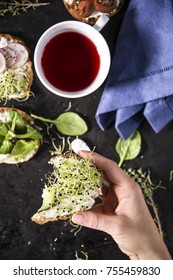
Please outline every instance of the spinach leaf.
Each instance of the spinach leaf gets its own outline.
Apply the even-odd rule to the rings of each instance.
[[[21,159],[26,157],[24,156],[30,155],[28,154],[33,153],[33,150],[39,146],[39,141],[35,140],[26,141],[24,140],[21,140],[17,141],[11,153],[11,155],[17,158],[17,159]]]
[[[4,135],[3,137],[0,133],[0,146],[1,146],[4,140]]]
[[[58,117],[54,120],[49,119],[38,116],[31,114],[32,117],[36,119],[38,119],[42,121],[54,124],[58,130],[60,132],[64,135],[73,136],[77,136],[82,135],[87,132],[88,128],[86,123],[77,113],[71,112],[66,112],[64,113],[63,113]]]
[[[23,139],[27,139],[27,138],[35,140],[38,140],[42,138],[41,135],[36,129],[29,125],[27,125],[26,129],[27,129],[25,133],[23,134],[15,134],[14,132],[10,131],[8,132],[11,137],[12,138]]]
[[[86,124],[84,120],[77,114],[73,112],[66,112],[62,114],[56,119],[56,123],[55,124],[57,128],[62,134],[71,136],[75,136],[82,135],[87,132],[88,129]]]
[[[125,160],[131,160],[137,157],[140,152],[141,148],[141,136],[139,132],[137,131],[133,134],[126,140],[125,141],[120,138],[119,139],[115,147],[116,151],[119,155],[120,159],[119,166],[123,166],[122,165]]]
[[[33,151],[39,147],[39,140],[32,140],[28,141],[22,140],[18,140],[14,146],[10,154],[4,155],[0,159],[0,163],[15,163],[22,160],[25,161],[26,161],[28,157],[33,154]]]
[[[6,154],[10,153],[13,147],[13,143],[12,145],[11,141],[7,140],[5,140],[1,143],[0,150],[0,154]]]
[[[7,132],[8,134],[8,129],[6,125],[7,124],[1,123],[0,124],[0,135],[5,136],[6,136]]]

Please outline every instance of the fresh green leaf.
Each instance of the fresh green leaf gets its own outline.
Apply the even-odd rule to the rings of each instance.
[[[18,115],[18,112],[14,110],[10,110],[9,113],[10,118],[11,122],[11,126],[10,130],[13,131],[15,130],[15,126],[17,121],[20,119],[22,119],[22,117],[19,113]]]
[[[23,158],[27,155],[31,153],[32,152],[33,154],[33,150],[39,146],[39,141],[35,140],[37,141],[30,140],[32,141],[18,140],[20,141],[17,141],[11,153],[11,155],[16,157],[16,158],[18,157],[22,159]]]
[[[37,140],[41,139],[41,135],[36,129],[29,125],[27,125],[26,129],[27,127],[27,129],[26,133],[22,134],[16,134],[10,131],[9,130],[9,135],[13,138],[22,139],[26,139],[26,138],[30,139]]]
[[[141,148],[141,136],[139,132],[137,131],[133,134],[126,140],[125,141],[120,138],[119,139],[115,147],[116,151],[119,155],[120,159],[120,161],[118,165],[121,166],[125,160],[131,160],[137,157],[140,152]]]
[[[0,149],[0,154],[6,154],[10,153],[13,147],[13,144],[9,141],[8,140],[4,140],[1,144]]]
[[[64,113],[63,113],[58,117],[54,120],[49,119],[38,116],[31,114],[32,117],[36,119],[38,119],[42,121],[54,124],[58,130],[60,132],[64,135],[73,136],[77,136],[82,135],[87,132],[88,128],[86,123],[77,113],[71,112],[66,112]]]
[[[4,136],[5,137],[8,132],[8,128],[7,128],[6,124],[2,123],[0,123],[0,135]]]
[[[57,128],[62,134],[72,136],[77,136],[82,135],[87,132],[88,129],[86,124],[84,120],[76,113],[70,112],[66,112],[62,114],[57,118],[57,119],[55,124]]]
[[[15,131],[18,130],[22,132],[25,128],[28,123],[28,121],[20,114],[16,111],[14,110],[10,110],[9,113],[10,118],[12,123],[12,127],[15,127]],[[10,129],[13,130],[14,132],[14,129]]]
[[[0,133],[0,146],[1,146],[4,140],[4,135],[3,137]]]
[[[39,140],[32,140],[28,141],[22,140],[20,140],[16,142],[13,149],[10,154],[7,154],[6,157],[4,156],[0,159],[0,163],[16,163],[20,161],[20,162],[25,161],[33,154],[33,151],[39,147]]]
[[[41,208],[37,211],[40,212],[41,212],[50,208],[51,207],[55,206],[54,205],[56,194],[56,189],[57,191],[56,187],[52,186],[54,187],[47,187],[45,188],[42,196],[43,200],[43,202]]]

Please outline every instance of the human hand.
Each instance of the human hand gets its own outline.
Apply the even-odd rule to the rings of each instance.
[[[96,153],[92,153],[84,151],[79,151],[79,157],[89,156],[90,160],[100,169],[103,171],[104,176],[110,185],[109,187],[103,186],[101,200],[102,198],[102,203],[94,206],[91,210],[74,214],[72,218],[72,221],[77,224],[106,232],[111,235],[121,250],[123,252],[128,255],[130,259],[172,259],[159,233],[146,204],[141,190],[139,186],[112,161]]]

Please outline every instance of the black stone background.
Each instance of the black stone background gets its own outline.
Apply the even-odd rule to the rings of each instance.
[[[51,166],[47,164],[50,157],[50,150],[53,150],[51,143],[44,124],[39,122],[38,124],[43,128],[44,138],[44,142],[36,156],[31,160],[18,166],[1,164],[0,167],[0,259],[17,259],[21,260],[34,259],[52,259],[65,260],[76,259],[75,254],[76,250],[81,258],[81,250],[87,252],[90,260],[96,260],[100,259],[111,260],[124,260],[129,258],[121,252],[110,236],[105,233],[89,229],[83,227],[79,233],[75,236],[71,224],[60,221],[43,225],[38,225],[31,221],[31,217],[40,206],[42,201],[41,196],[44,185],[45,178],[45,174],[51,171]],[[144,121],[140,129],[142,137],[142,150],[140,156],[134,160],[126,162],[123,167],[128,168],[128,167],[150,169],[153,181],[157,183],[161,180],[166,189],[164,190],[160,189],[155,192],[154,198],[157,205],[164,233],[164,238],[169,250],[173,257],[173,182],[169,182],[169,175],[173,167],[173,123],[170,123],[160,134],[155,134],[149,125]],[[63,112],[68,106],[70,100],[72,103],[71,111],[77,112],[83,116],[89,125],[89,131],[81,138],[87,142],[91,147],[96,146],[96,151],[107,157],[117,161],[119,160],[114,147],[119,137],[113,126],[109,129],[103,132],[96,123],[95,118],[95,113],[104,88],[104,84],[94,93],[85,97],[72,100],[60,97],[50,93],[42,86],[35,73],[32,89],[36,97],[30,97],[26,102],[17,102],[11,101],[6,104],[2,101],[0,106],[16,107],[25,111],[53,119]],[[31,50],[31,59],[33,59],[33,55],[36,44],[39,38],[44,31],[52,25],[61,21],[73,19],[64,6],[63,1],[50,0],[51,5],[34,10],[30,10],[25,14],[21,14],[15,17],[9,14],[0,18],[0,33],[8,33],[12,35],[17,36],[24,40]],[[101,33],[105,38],[110,48],[112,54],[118,33],[128,1],[126,1],[126,5],[117,15],[113,16]],[[55,136],[55,129],[52,129],[52,135]],[[57,140],[57,144],[61,144],[61,140]]]

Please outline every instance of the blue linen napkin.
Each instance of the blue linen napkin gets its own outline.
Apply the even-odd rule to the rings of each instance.
[[[114,123],[116,130],[123,139],[127,139],[140,125],[145,118],[157,133],[167,125],[173,118],[173,0],[131,0],[123,20],[116,44],[111,67],[101,99],[96,112],[96,120],[99,126],[104,130]]]

